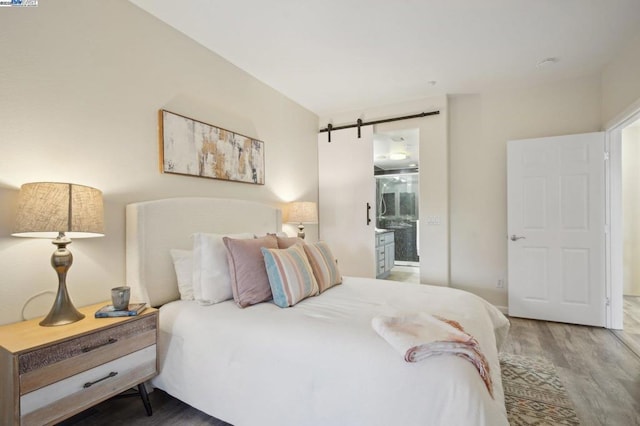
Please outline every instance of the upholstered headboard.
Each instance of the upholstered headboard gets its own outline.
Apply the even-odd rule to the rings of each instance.
[[[281,211],[277,208],[255,202],[242,200],[213,198],[172,198],[129,204],[126,208],[126,278],[132,292],[131,300],[144,301],[155,307],[179,298],[177,283],[169,250],[173,248],[182,249],[192,249],[191,235],[195,232],[203,232],[224,234],[249,232],[259,234],[281,231],[282,220]]]

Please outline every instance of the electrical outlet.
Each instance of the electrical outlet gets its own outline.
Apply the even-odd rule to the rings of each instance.
[[[440,225],[441,221],[440,216],[427,216],[426,219],[427,225]]]
[[[498,288],[504,288],[504,279],[498,279],[496,286]]]

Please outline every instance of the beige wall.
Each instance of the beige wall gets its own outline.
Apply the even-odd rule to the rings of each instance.
[[[359,118],[368,121],[439,110],[439,115],[376,125],[374,131],[385,132],[398,129],[418,128],[420,137],[420,189],[419,200],[420,228],[420,282],[439,285],[449,285],[449,242],[448,236],[449,218],[448,181],[449,167],[447,141],[448,135],[448,100],[445,95],[416,101],[346,112],[320,118],[320,127],[324,128],[330,122],[335,126],[354,123]],[[439,225],[426,225],[426,216],[438,216],[441,220]],[[372,166],[371,171],[372,181],[370,185],[374,186]],[[372,158],[367,160],[374,162]]]
[[[507,287],[503,289],[496,288],[498,279],[507,279],[507,209],[506,186],[506,145],[509,140],[599,131],[600,124],[600,106],[599,75],[542,86],[474,95],[451,96],[449,103],[450,126],[449,141],[450,171],[450,208],[451,286],[471,291],[499,306],[507,306]]]
[[[507,307],[507,245],[506,144],[508,140],[600,131],[600,75],[596,75],[543,86],[473,95],[456,95],[445,98],[435,98],[344,113],[320,118],[320,127],[325,127],[328,122],[338,125],[354,122],[359,116],[365,121],[427,111],[440,108],[441,116],[399,122],[379,126],[376,130],[385,131],[394,128],[412,128],[421,125],[420,136],[420,214],[423,219],[427,216],[441,216],[441,225],[427,227],[426,220],[421,220],[420,244],[421,250],[421,282],[443,285],[464,289],[479,295],[498,306]],[[495,288],[499,279],[505,280],[506,286],[502,289]]]
[[[0,195],[0,268],[3,272],[0,284],[0,324],[19,320],[21,309],[29,297],[43,290],[55,290],[58,280],[48,261],[55,247],[46,240],[10,238],[17,190],[22,183],[43,180],[73,182],[93,186],[103,190],[106,210],[106,234],[105,238],[77,240],[70,246],[75,259],[68,277],[68,288],[77,306],[108,299],[108,288],[123,284],[125,276],[124,209],[128,202],[178,196],[211,196],[250,199],[276,205],[293,200],[317,200],[317,166],[316,137],[318,117],[124,0],[41,1],[38,8],[4,8],[0,14]],[[157,112],[160,107],[263,140],[266,153],[266,185],[262,186],[164,174],[158,172]],[[28,304],[27,315],[44,314],[51,304],[54,295],[48,294]],[[310,238],[317,238],[317,226],[310,225],[305,228]],[[287,232],[294,233],[294,227],[286,227]]]
[[[623,203],[622,207],[623,215],[623,291],[625,295],[640,295],[640,166],[640,127],[632,127],[622,130],[622,179]]]

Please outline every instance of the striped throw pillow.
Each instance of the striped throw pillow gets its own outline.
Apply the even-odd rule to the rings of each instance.
[[[261,248],[271,289],[274,303],[280,307],[288,307],[296,304],[307,297],[319,294],[317,283],[304,251],[301,245],[296,244],[286,249],[275,249]]]
[[[337,264],[337,261],[334,257],[327,243],[321,241],[315,243],[303,245],[319,287],[319,291],[322,292],[342,282],[342,277]]]

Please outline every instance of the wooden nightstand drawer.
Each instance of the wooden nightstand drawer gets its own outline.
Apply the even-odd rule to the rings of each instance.
[[[19,374],[23,374],[63,360],[87,353],[100,348],[104,346],[117,343],[128,338],[134,337],[143,332],[156,329],[155,317],[146,317],[107,329],[76,338],[57,344],[34,350],[19,356]]]
[[[54,382],[133,352],[155,343],[156,339],[156,318],[152,315],[121,324],[99,331],[25,353],[19,356],[20,394],[25,394]]]
[[[40,327],[38,319],[0,326],[0,426],[35,425],[39,426],[55,424],[96,404],[115,395],[137,386],[148,414],[152,412],[142,383],[157,374],[157,337],[158,309],[147,308],[137,316],[112,318],[94,318],[95,311],[105,305],[101,303],[79,309],[86,317],[79,321],[67,325],[55,327]],[[85,383],[95,383],[84,388]]]
[[[20,400],[21,412],[21,423],[27,425],[32,424],[37,425],[52,422],[59,416],[59,412],[67,407],[88,407],[104,399],[108,396],[118,393],[123,389],[134,386],[153,375],[156,370],[156,347],[153,345],[70,377],[21,396]]]

